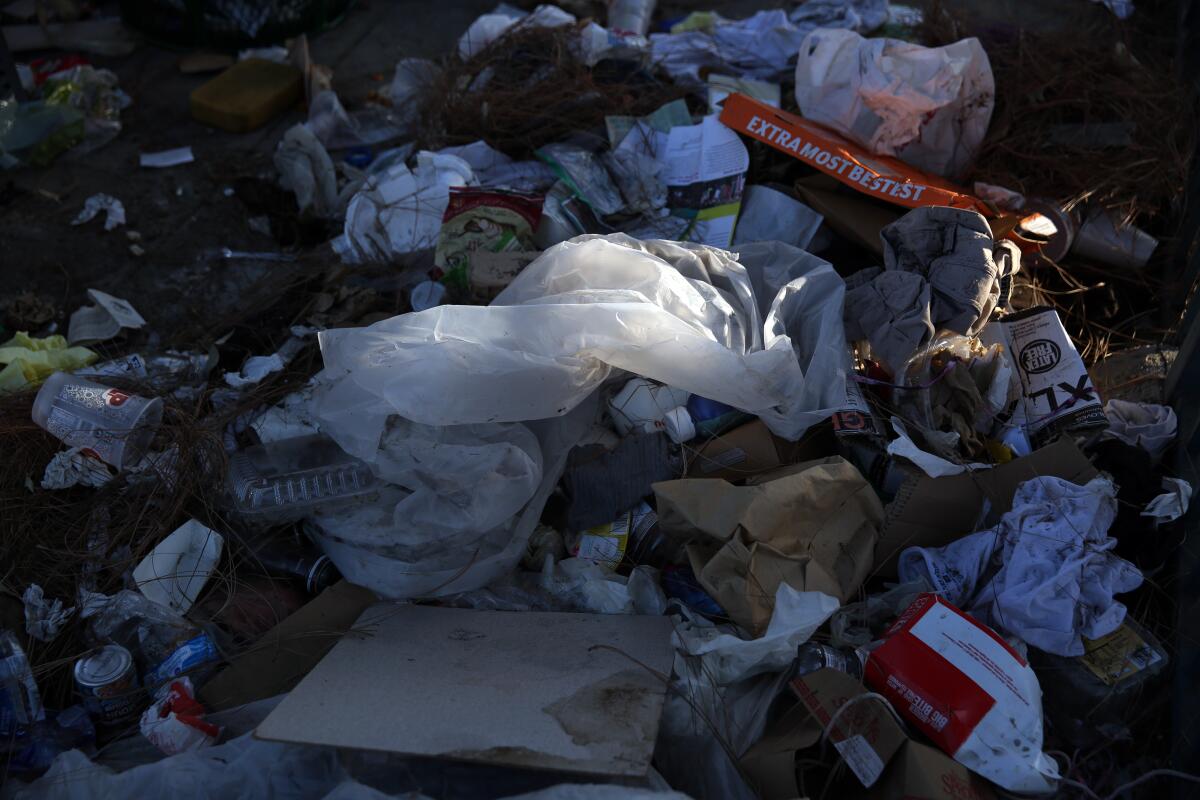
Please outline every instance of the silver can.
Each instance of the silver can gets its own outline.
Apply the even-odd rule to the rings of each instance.
[[[139,688],[132,656],[126,648],[114,644],[105,646],[77,661],[74,668],[74,677],[85,707],[100,724],[111,725],[127,722],[139,714],[143,695]]]

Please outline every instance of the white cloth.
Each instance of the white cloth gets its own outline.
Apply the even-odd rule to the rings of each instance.
[[[1123,622],[1127,608],[1113,596],[1139,587],[1143,578],[1137,567],[1111,553],[1117,542],[1106,534],[1117,512],[1115,487],[1100,477],[1083,486],[1055,477],[1038,477],[1018,486],[1011,509],[995,528],[969,535],[941,548],[909,548],[901,553],[898,568],[901,581],[924,579],[949,601],[973,614],[995,628],[1009,633],[1046,652],[1073,657],[1085,653],[1081,637],[1096,639],[1113,631]]]

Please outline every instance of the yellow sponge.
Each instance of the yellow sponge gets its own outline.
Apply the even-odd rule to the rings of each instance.
[[[302,94],[302,74],[294,66],[251,58],[237,63],[192,92],[190,98],[191,114],[199,121],[231,132],[240,133],[256,129],[297,102]]]

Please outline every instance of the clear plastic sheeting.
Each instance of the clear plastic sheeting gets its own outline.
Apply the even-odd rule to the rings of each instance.
[[[939,48],[928,48],[901,40],[885,38],[866,39],[849,29],[816,29],[800,45],[795,77],[797,103],[803,116],[841,132],[878,155],[893,155],[916,167],[952,178],[967,167],[986,135],[994,105],[995,85],[988,57],[978,39],[970,38]]]
[[[391,318],[366,328],[322,332],[322,355],[343,409],[332,413],[353,414],[355,407],[376,403],[405,418],[431,426],[536,420],[561,416],[576,406],[619,368],[762,416],[775,433],[793,440],[826,415],[844,392],[844,337],[841,326],[843,283],[828,263],[813,264],[804,252],[778,244],[775,258],[792,259],[799,276],[779,290],[763,323],[746,269],[728,253],[708,247],[653,240],[643,242],[617,234],[579,237],[552,248],[527,267],[490,307],[444,306]]]

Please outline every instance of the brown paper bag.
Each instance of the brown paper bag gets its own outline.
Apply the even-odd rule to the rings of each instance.
[[[775,593],[782,582],[802,591],[822,591],[845,602],[856,592],[870,572],[884,510],[872,487],[852,465],[839,456],[789,467],[757,477],[752,485],[738,487],[720,479],[687,479],[655,483],[661,531],[687,544],[687,551],[700,584],[727,610],[732,619],[760,636],[773,613]]]

